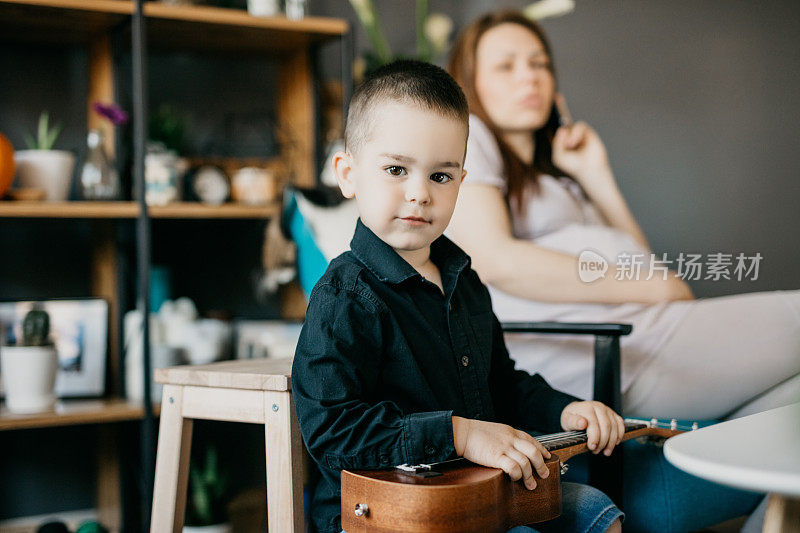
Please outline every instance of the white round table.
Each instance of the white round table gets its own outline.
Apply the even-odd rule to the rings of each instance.
[[[667,440],[664,446],[664,453],[669,462],[678,468],[706,480],[741,489],[771,493],[764,525],[764,532],[800,532],[800,402],[678,435]]]

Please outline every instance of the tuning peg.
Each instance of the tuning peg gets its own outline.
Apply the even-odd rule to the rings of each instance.
[[[693,430],[697,430],[698,428],[699,427],[697,422],[693,422],[691,428]]]
[[[650,420],[649,427],[654,428],[656,428],[658,424],[658,419],[656,418],[651,418]]]
[[[670,429],[674,431],[675,430],[677,429],[677,420],[675,419],[671,419],[670,425]]]
[[[568,470],[569,467],[568,464],[561,462],[560,463],[560,473],[561,475],[565,474]]]

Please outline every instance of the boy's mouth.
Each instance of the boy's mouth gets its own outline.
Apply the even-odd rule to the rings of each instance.
[[[421,217],[411,216],[407,216],[409,217],[402,217],[401,220],[409,224],[414,225],[418,225],[427,224],[430,222],[429,221]]]

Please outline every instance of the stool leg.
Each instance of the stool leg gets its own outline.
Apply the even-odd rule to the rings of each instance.
[[[160,419],[151,525],[151,533],[182,532],[185,509],[193,420],[182,416],[182,404],[183,386],[165,385],[163,391]]]
[[[302,533],[304,529],[303,500],[302,442],[290,391],[265,391],[265,433],[266,455],[267,513],[269,533]]]

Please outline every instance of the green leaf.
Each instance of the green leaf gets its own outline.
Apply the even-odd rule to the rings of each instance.
[[[24,135],[25,142],[29,149],[34,150],[38,149],[38,146],[35,140],[30,133],[26,132]]]
[[[47,147],[43,149],[51,150],[54,145],[56,140],[60,134],[60,133],[63,128],[62,124],[58,124],[49,132],[46,146]]]
[[[427,62],[431,60],[431,48],[424,30],[425,22],[428,16],[428,0],[417,0],[416,5],[416,30],[417,52],[419,60]]]
[[[208,491],[197,468],[193,467],[189,469],[192,483],[192,492],[191,496],[197,518],[203,525],[209,525],[213,523],[213,519],[211,505],[211,500],[209,496]]]
[[[39,149],[48,149],[44,147],[46,145],[47,133],[49,122],[49,112],[42,112],[39,116],[37,137]]]

